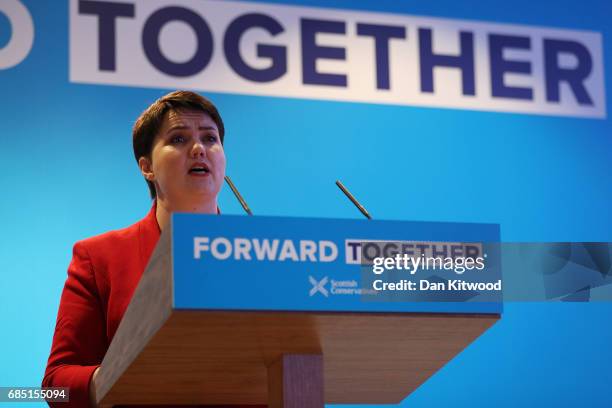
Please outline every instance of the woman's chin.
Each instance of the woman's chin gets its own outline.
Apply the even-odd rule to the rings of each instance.
[[[181,201],[185,203],[189,206],[205,204],[209,204],[216,203],[218,194],[218,190],[210,188],[196,188],[190,190],[188,194],[186,194],[182,197]]]

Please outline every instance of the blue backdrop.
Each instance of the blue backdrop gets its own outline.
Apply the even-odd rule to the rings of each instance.
[[[340,178],[378,219],[500,223],[504,241],[612,241],[612,124],[610,119],[586,119],[219,94],[208,93],[223,114],[227,130],[225,146],[229,172],[256,214],[270,215],[357,218],[360,214],[335,187],[334,180]],[[150,205],[147,189],[132,155],[131,126],[145,106],[169,90],[75,84],[68,81],[68,2],[23,1],[33,17],[36,33],[32,51],[21,64],[0,72],[2,102],[0,126],[0,223],[2,230],[0,249],[0,386],[39,386],[49,352],[59,299],[74,241],[130,224],[144,216]],[[503,319],[404,401],[401,405],[413,407],[482,406],[611,406],[612,354],[611,304],[507,304]],[[607,0],[557,1],[516,0],[512,2],[438,0],[426,2],[324,0],[270,0],[266,3],[294,4],[589,30],[603,33],[605,79],[612,81],[611,38],[612,5]],[[226,187],[219,200],[224,213],[239,214],[243,212]],[[0,48],[9,41],[11,31],[8,19],[0,13]],[[605,100],[612,101],[609,85]]]

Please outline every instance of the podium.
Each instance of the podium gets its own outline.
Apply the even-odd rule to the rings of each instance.
[[[475,295],[466,299],[438,301],[429,297],[412,301],[379,299],[370,287],[362,287],[368,268],[361,265],[361,252],[366,242],[439,242],[466,243],[499,241],[499,226],[490,224],[441,223],[174,214],[169,227],[164,230],[102,363],[96,382],[97,399],[101,406],[126,405],[266,405],[272,407],[321,407],[326,404],[397,404],[497,321],[502,313],[502,301]]]

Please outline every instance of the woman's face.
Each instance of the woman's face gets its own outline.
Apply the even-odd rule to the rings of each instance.
[[[226,162],[223,148],[217,126],[210,116],[201,111],[182,110],[167,112],[161,128],[154,140],[150,159],[142,158],[141,170],[147,179],[155,184],[158,199],[167,202],[171,208],[178,210],[195,210],[203,205],[213,203],[216,207],[216,199],[224,179]]]

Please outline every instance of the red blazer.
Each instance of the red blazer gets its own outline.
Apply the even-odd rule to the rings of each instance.
[[[160,231],[156,218],[156,207],[154,203],[148,215],[142,220],[127,228],[107,233],[78,242],[74,245],[73,257],[68,269],[68,275],[61,298],[52,346],[43,381],[43,387],[70,387],[69,403],[50,403],[50,405],[65,408],[89,406],[89,382],[94,370],[99,366],[115,333],[160,235]]]
[[[78,242],[74,245],[73,257],[68,269],[68,276],[61,298],[52,346],[42,385],[46,387],[70,387],[69,403],[49,403],[51,407],[68,408],[83,408],[89,406],[89,382],[94,371],[100,364],[115,334],[121,320],[160,236],[160,231],[156,217],[156,207],[154,203],[148,215],[142,220],[127,228],[110,232]],[[265,406],[252,405],[242,407],[265,408]],[[237,408],[241,406],[224,406]]]

